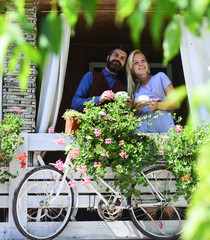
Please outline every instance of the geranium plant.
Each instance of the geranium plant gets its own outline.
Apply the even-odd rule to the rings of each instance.
[[[13,158],[15,156],[15,152],[17,147],[22,144],[22,142],[19,137],[20,132],[23,124],[23,120],[19,118],[15,115],[13,113],[9,113],[5,115],[5,119],[1,120],[0,125],[0,166],[3,168],[0,168],[0,183],[4,183],[8,177],[10,177],[14,178],[18,175],[11,174],[8,170],[7,168],[9,163]],[[21,161],[21,167],[25,167],[25,164],[26,154],[17,154],[17,158]],[[20,112],[19,110],[15,108],[15,111]]]
[[[85,171],[87,176],[93,177],[93,180],[97,180],[98,176],[103,177],[106,173],[106,167],[111,167],[112,171],[115,172],[115,184],[123,191],[127,190],[125,194],[130,195],[134,190],[133,188],[127,189],[131,184],[144,183],[144,179],[140,174],[142,168],[157,161],[156,154],[158,150],[154,141],[146,136],[138,136],[136,132],[138,125],[137,121],[142,121],[135,116],[134,115],[134,110],[127,107],[122,98],[120,100],[112,102],[103,106],[95,106],[95,102],[91,101],[87,102],[81,122],[79,131],[77,130],[74,142],[70,146],[70,150],[68,153],[71,159],[76,163],[78,172]],[[87,177],[86,181],[82,184],[84,185],[88,184],[91,180]],[[133,172],[136,173],[134,178]]]
[[[106,173],[106,168],[110,166],[115,175],[115,184],[128,196],[133,193],[140,194],[135,192],[135,188],[128,188],[128,186],[139,184],[145,184],[145,180],[140,173],[143,168],[150,164],[156,164],[161,160],[173,172],[177,179],[177,189],[173,200],[177,200],[179,196],[183,195],[187,201],[190,199],[192,192],[199,186],[200,176],[197,167],[197,156],[202,145],[209,140],[208,135],[210,128],[209,124],[205,124],[196,128],[187,126],[183,127],[177,124],[175,128],[171,127],[168,134],[137,134],[136,130],[142,119],[134,115],[134,111],[126,107],[126,103],[122,99],[111,103],[102,106],[96,106],[93,101],[86,103],[85,113],[83,116],[80,127],[74,140],[69,147],[68,154],[77,167],[76,171],[80,173],[86,172],[87,180],[82,184],[85,185],[90,182],[89,176],[93,176],[93,180],[97,180],[98,176],[103,177]],[[74,186],[71,182],[70,186]],[[176,121],[179,123],[180,119]]]
[[[210,141],[209,140],[210,124],[204,123],[196,128],[188,125],[183,127],[178,124],[175,128],[171,128],[167,137],[159,137],[159,141],[156,141],[162,151],[162,157],[167,160],[168,167],[169,167],[177,178],[177,184],[176,197],[183,195],[188,202],[191,197],[192,193],[199,185],[200,178],[202,177],[199,172],[197,166],[197,158],[203,145]]]

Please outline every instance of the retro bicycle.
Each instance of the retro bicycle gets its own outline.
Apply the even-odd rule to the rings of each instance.
[[[178,238],[182,229],[184,209],[178,203],[173,201],[173,196],[176,190],[176,179],[171,171],[167,169],[164,164],[152,165],[143,169],[141,173],[146,178],[147,186],[138,185],[133,187],[142,191],[139,196],[132,195],[126,199],[123,193],[111,186],[109,182],[103,179],[99,178],[100,185],[91,182],[87,187],[96,194],[101,199],[94,208],[97,209],[99,216],[106,221],[113,221],[118,219],[122,216],[123,210],[127,209],[129,213],[130,217],[137,229],[147,236],[152,239],[165,239],[170,240]],[[67,157],[65,163],[65,170],[61,171],[52,165],[41,166],[33,169],[26,174],[14,193],[13,204],[13,215],[15,223],[19,231],[25,236],[30,239],[41,239],[39,240],[53,239],[61,233],[69,222],[73,211],[76,207],[78,199],[76,188],[70,188],[68,182],[73,180],[72,168],[73,164]],[[106,189],[110,190],[104,194],[101,185]]]

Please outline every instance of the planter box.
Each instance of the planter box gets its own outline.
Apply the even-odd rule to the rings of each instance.
[[[65,124],[65,133],[76,135],[76,130],[78,130],[80,126],[80,119],[78,119],[74,117],[67,117]]]

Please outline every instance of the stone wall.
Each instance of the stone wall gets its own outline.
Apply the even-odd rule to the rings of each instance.
[[[31,63],[31,70],[30,75],[28,81],[28,87],[26,91],[23,91],[19,88],[18,71],[11,73],[8,70],[8,62],[10,58],[11,51],[12,51],[14,46],[11,45],[5,63],[5,72],[3,77],[2,96],[2,114],[4,118],[5,113],[11,112],[15,113],[15,107],[21,110],[20,118],[24,119],[24,125],[21,132],[35,132],[36,104],[36,97],[35,93],[36,89],[36,81],[38,72],[35,65]],[[37,27],[37,7],[36,3],[27,2],[25,7],[25,11],[29,21],[32,25],[34,30],[33,34],[25,33],[25,37],[26,41],[31,43],[32,45],[36,45]],[[7,6],[7,11],[13,10],[13,7],[10,5]]]

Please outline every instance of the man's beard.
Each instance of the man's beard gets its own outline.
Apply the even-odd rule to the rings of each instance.
[[[114,60],[110,61],[108,58],[107,64],[107,68],[112,72],[117,73],[122,70],[122,66],[120,62],[118,60]]]

